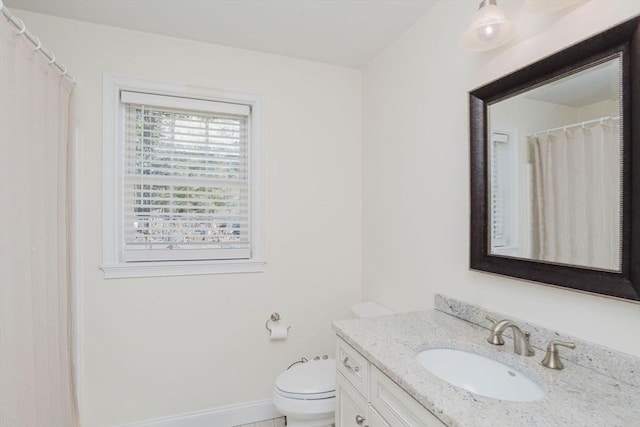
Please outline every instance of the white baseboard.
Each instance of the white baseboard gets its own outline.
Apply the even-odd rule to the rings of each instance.
[[[258,401],[249,402],[233,405],[160,418],[128,424],[123,424],[116,427],[230,427],[262,421],[280,417],[283,416],[277,412],[271,401],[267,399]]]

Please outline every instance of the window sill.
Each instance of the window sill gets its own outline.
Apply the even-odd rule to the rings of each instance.
[[[105,279],[148,277],[181,276],[190,275],[224,274],[239,273],[250,273],[263,272],[266,261],[262,260],[223,260],[221,261],[183,261],[161,262],[138,262],[102,265],[101,268],[103,270]]]

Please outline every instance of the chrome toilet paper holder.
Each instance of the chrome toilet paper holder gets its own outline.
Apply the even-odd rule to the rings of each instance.
[[[269,326],[271,322],[276,322],[280,321],[281,317],[280,317],[279,313],[275,312],[271,314],[269,319],[267,320],[265,324],[265,328],[271,333],[271,329]],[[288,330],[292,327],[288,326],[287,329]]]

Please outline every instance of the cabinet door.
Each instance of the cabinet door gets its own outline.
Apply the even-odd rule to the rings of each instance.
[[[371,378],[370,402],[373,408],[381,414],[389,425],[393,426],[422,427],[447,427],[435,415],[430,412],[403,390],[394,382],[383,373],[373,366],[371,368]]]
[[[336,407],[335,411],[336,421],[336,427],[363,427],[367,424],[368,408],[368,404],[346,380],[339,372],[336,376]]]
[[[376,410],[369,406],[368,411],[368,416],[366,421],[364,424],[369,427],[391,427],[381,416]]]
[[[336,427],[391,427],[383,419],[363,398],[341,374],[337,374],[336,416]]]

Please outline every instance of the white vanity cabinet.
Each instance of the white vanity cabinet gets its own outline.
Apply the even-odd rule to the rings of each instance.
[[[413,398],[342,339],[337,338],[337,376],[336,427],[445,427],[442,422]]]

